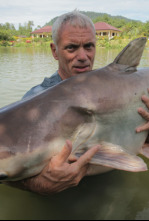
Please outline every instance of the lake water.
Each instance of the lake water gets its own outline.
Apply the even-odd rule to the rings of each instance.
[[[10,220],[27,220],[31,219],[36,220],[49,220],[51,219],[68,220],[82,219],[91,220],[89,219],[98,220],[102,219],[107,220],[136,220],[149,219],[149,172],[134,173],[115,170],[105,174],[84,178],[77,187],[72,188],[52,196],[44,197],[33,193],[27,192],[3,185],[0,185],[0,219]],[[0,107],[4,106],[22,98],[25,92],[33,86],[42,82],[44,77],[51,76],[57,69],[57,63],[53,58],[49,49],[18,48],[10,47],[8,48],[0,48]],[[107,50],[102,48],[97,50],[94,68],[98,68],[106,65],[114,60],[120,50]],[[147,47],[144,52],[139,67],[149,67],[149,50]],[[144,159],[148,165],[149,167],[149,160]]]

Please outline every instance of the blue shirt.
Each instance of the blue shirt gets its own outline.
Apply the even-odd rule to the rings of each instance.
[[[49,78],[46,77],[42,83],[31,88],[23,97],[23,99],[30,96],[34,95],[50,87],[54,86],[62,81],[62,80],[59,74],[58,75],[58,71],[57,71]]]

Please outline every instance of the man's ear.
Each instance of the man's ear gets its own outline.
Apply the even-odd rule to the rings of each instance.
[[[50,45],[53,56],[56,60],[58,60],[58,56],[56,46],[54,43],[51,43]]]

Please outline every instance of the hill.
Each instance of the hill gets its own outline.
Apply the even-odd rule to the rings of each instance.
[[[139,23],[141,22],[137,20],[133,20],[122,16],[117,15],[119,16],[114,16],[110,15],[110,14],[90,11],[84,12],[86,11],[79,11],[82,13],[86,15],[91,18],[94,23],[95,23],[99,21],[103,21],[108,23],[118,28],[120,28],[126,24],[130,22],[139,22]],[[57,18],[58,16],[54,18],[45,24],[44,26],[50,25],[54,25],[53,24]]]

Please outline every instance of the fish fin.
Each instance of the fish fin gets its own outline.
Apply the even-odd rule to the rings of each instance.
[[[114,144],[105,142],[102,142],[100,143],[101,147],[98,152],[94,155],[90,162],[90,164],[99,165],[108,167],[116,169],[134,172],[145,171],[147,170],[147,166],[143,160],[139,157],[135,155],[132,155],[124,151],[122,147]],[[82,155],[83,153],[79,152],[74,154],[78,157]]]
[[[124,65],[125,72],[126,71],[132,71],[133,69],[136,70],[136,67],[139,65],[142,55],[147,39],[144,37],[140,37],[142,38],[138,38],[130,42],[119,54],[115,59],[113,63],[117,64]]]
[[[139,153],[149,159],[149,144],[146,144],[146,142],[140,150]]]

